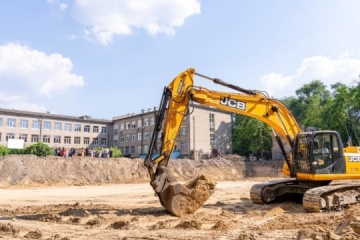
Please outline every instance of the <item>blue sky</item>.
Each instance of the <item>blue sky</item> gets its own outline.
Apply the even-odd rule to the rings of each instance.
[[[116,116],[131,113],[138,113],[143,109],[158,107],[164,87],[181,72],[191,67],[201,74],[218,78],[246,89],[254,89],[266,91],[275,98],[295,95],[295,90],[315,79],[319,79],[329,86],[333,83],[340,82],[351,85],[354,80],[359,81],[360,69],[360,1],[356,0],[206,0],[39,0],[35,1],[13,0],[3,0],[0,9],[0,107],[4,108],[55,113],[76,116],[88,115],[97,118],[111,119]],[[229,91],[201,78],[195,78],[195,85],[203,86],[214,90]]]

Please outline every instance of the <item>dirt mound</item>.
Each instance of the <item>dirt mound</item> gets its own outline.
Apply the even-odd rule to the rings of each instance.
[[[86,185],[130,183],[146,182],[150,179],[146,168],[143,163],[143,159],[115,158],[83,158],[79,157],[69,158],[64,158],[51,156],[45,157],[39,157],[31,155],[9,155],[4,157],[0,158],[0,187],[4,188],[13,186],[20,187],[34,186]],[[238,180],[247,177],[277,177],[281,176],[279,170],[282,166],[282,161],[246,162],[239,160],[218,158],[214,159],[196,161],[187,159],[170,160],[169,169],[174,177],[179,181],[188,181],[198,176],[203,175],[209,176],[214,180]]]

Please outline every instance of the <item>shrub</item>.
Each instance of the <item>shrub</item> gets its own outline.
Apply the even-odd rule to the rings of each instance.
[[[6,146],[0,146],[0,156],[4,156],[9,154],[10,151],[9,150]]]
[[[45,156],[54,155],[54,149],[51,147],[41,142],[37,142],[39,143],[33,144],[29,146],[24,149],[24,154],[31,154],[39,156]]]
[[[117,157],[121,157],[122,155],[122,153],[120,149],[116,147],[112,147],[111,146],[110,151],[112,151],[112,157],[116,158]]]

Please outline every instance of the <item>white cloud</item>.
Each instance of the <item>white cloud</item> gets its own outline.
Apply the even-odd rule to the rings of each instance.
[[[39,112],[45,112],[46,110],[45,106],[42,104],[32,103],[27,100],[26,97],[20,96],[16,94],[15,95],[11,94],[8,94],[4,92],[0,92],[0,108],[12,109]]]
[[[336,82],[341,82],[348,84],[352,82],[352,80],[357,79],[360,73],[360,59],[353,58],[350,52],[346,51],[340,55],[338,59],[333,59],[323,56],[315,56],[303,59],[295,71],[293,75],[286,75],[278,73],[270,73],[262,76],[260,80],[263,85],[262,89],[266,89],[270,95],[278,98],[286,96],[294,96],[296,90],[305,84],[309,83],[313,80],[320,80],[329,87]]]
[[[48,3],[51,4],[56,5],[59,9],[60,12],[64,12],[68,7],[68,4],[64,3],[59,0],[48,0]]]
[[[41,97],[50,97],[56,94],[61,94],[71,88],[84,86],[83,77],[72,73],[72,63],[70,59],[64,57],[60,54],[55,53],[48,55],[46,53],[39,51],[30,49],[26,46],[15,43],[8,43],[10,44],[0,46],[0,81],[1,85],[0,92],[1,96],[5,96],[5,98],[0,98],[0,105],[4,105],[8,106],[10,103],[22,105],[32,98]],[[42,110],[43,106],[37,106]],[[27,104],[31,107],[31,102]],[[32,109],[37,107],[33,106]],[[11,101],[5,100],[10,99]]]
[[[111,42],[114,35],[132,35],[135,29],[145,29],[150,35],[154,35],[158,33],[163,33],[171,35],[175,33],[175,28],[184,24],[186,18],[192,15],[200,13],[200,0],[109,0],[105,1],[91,0],[76,0],[73,6],[73,16],[76,21],[86,26],[85,33],[88,37],[93,35],[102,44],[106,45]]]

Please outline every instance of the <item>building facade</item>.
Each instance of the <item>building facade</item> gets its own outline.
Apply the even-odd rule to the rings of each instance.
[[[23,139],[25,146],[38,142],[43,142],[53,147],[79,148],[108,147],[115,146],[120,148],[124,156],[135,158],[138,157],[144,157],[147,153],[154,128],[157,109],[151,109],[143,110],[138,114],[129,114],[113,118],[112,120],[96,119],[86,116],[78,117],[45,113],[3,109],[0,108],[0,146],[7,146],[8,139]],[[206,157],[210,155],[213,149],[217,149],[221,153],[232,153],[232,114],[224,111],[209,107],[198,105],[194,105],[190,115],[186,116],[182,123],[175,147],[175,151],[182,157]],[[160,135],[158,140],[160,143]]]
[[[43,142],[53,147],[82,148],[100,146],[108,146],[110,137],[109,129],[111,129],[112,122],[110,120],[98,119],[94,119],[88,116],[75,117],[71,116],[52,114],[48,112],[44,113],[24,111],[3,109],[0,109],[0,145],[7,146],[8,139],[24,139],[24,145],[27,146],[37,142]]]
[[[181,126],[174,150],[179,152],[180,157],[206,157],[210,155],[213,149],[217,149],[221,153],[232,154],[232,114],[221,110],[199,105],[194,105],[190,115],[185,116]],[[157,111],[155,107],[155,109],[142,110],[140,114],[129,114],[113,118],[113,132],[112,137],[113,145],[119,147],[122,151],[123,155],[130,157],[143,157],[147,154],[152,134],[154,128]],[[159,142],[161,136],[158,136]]]

